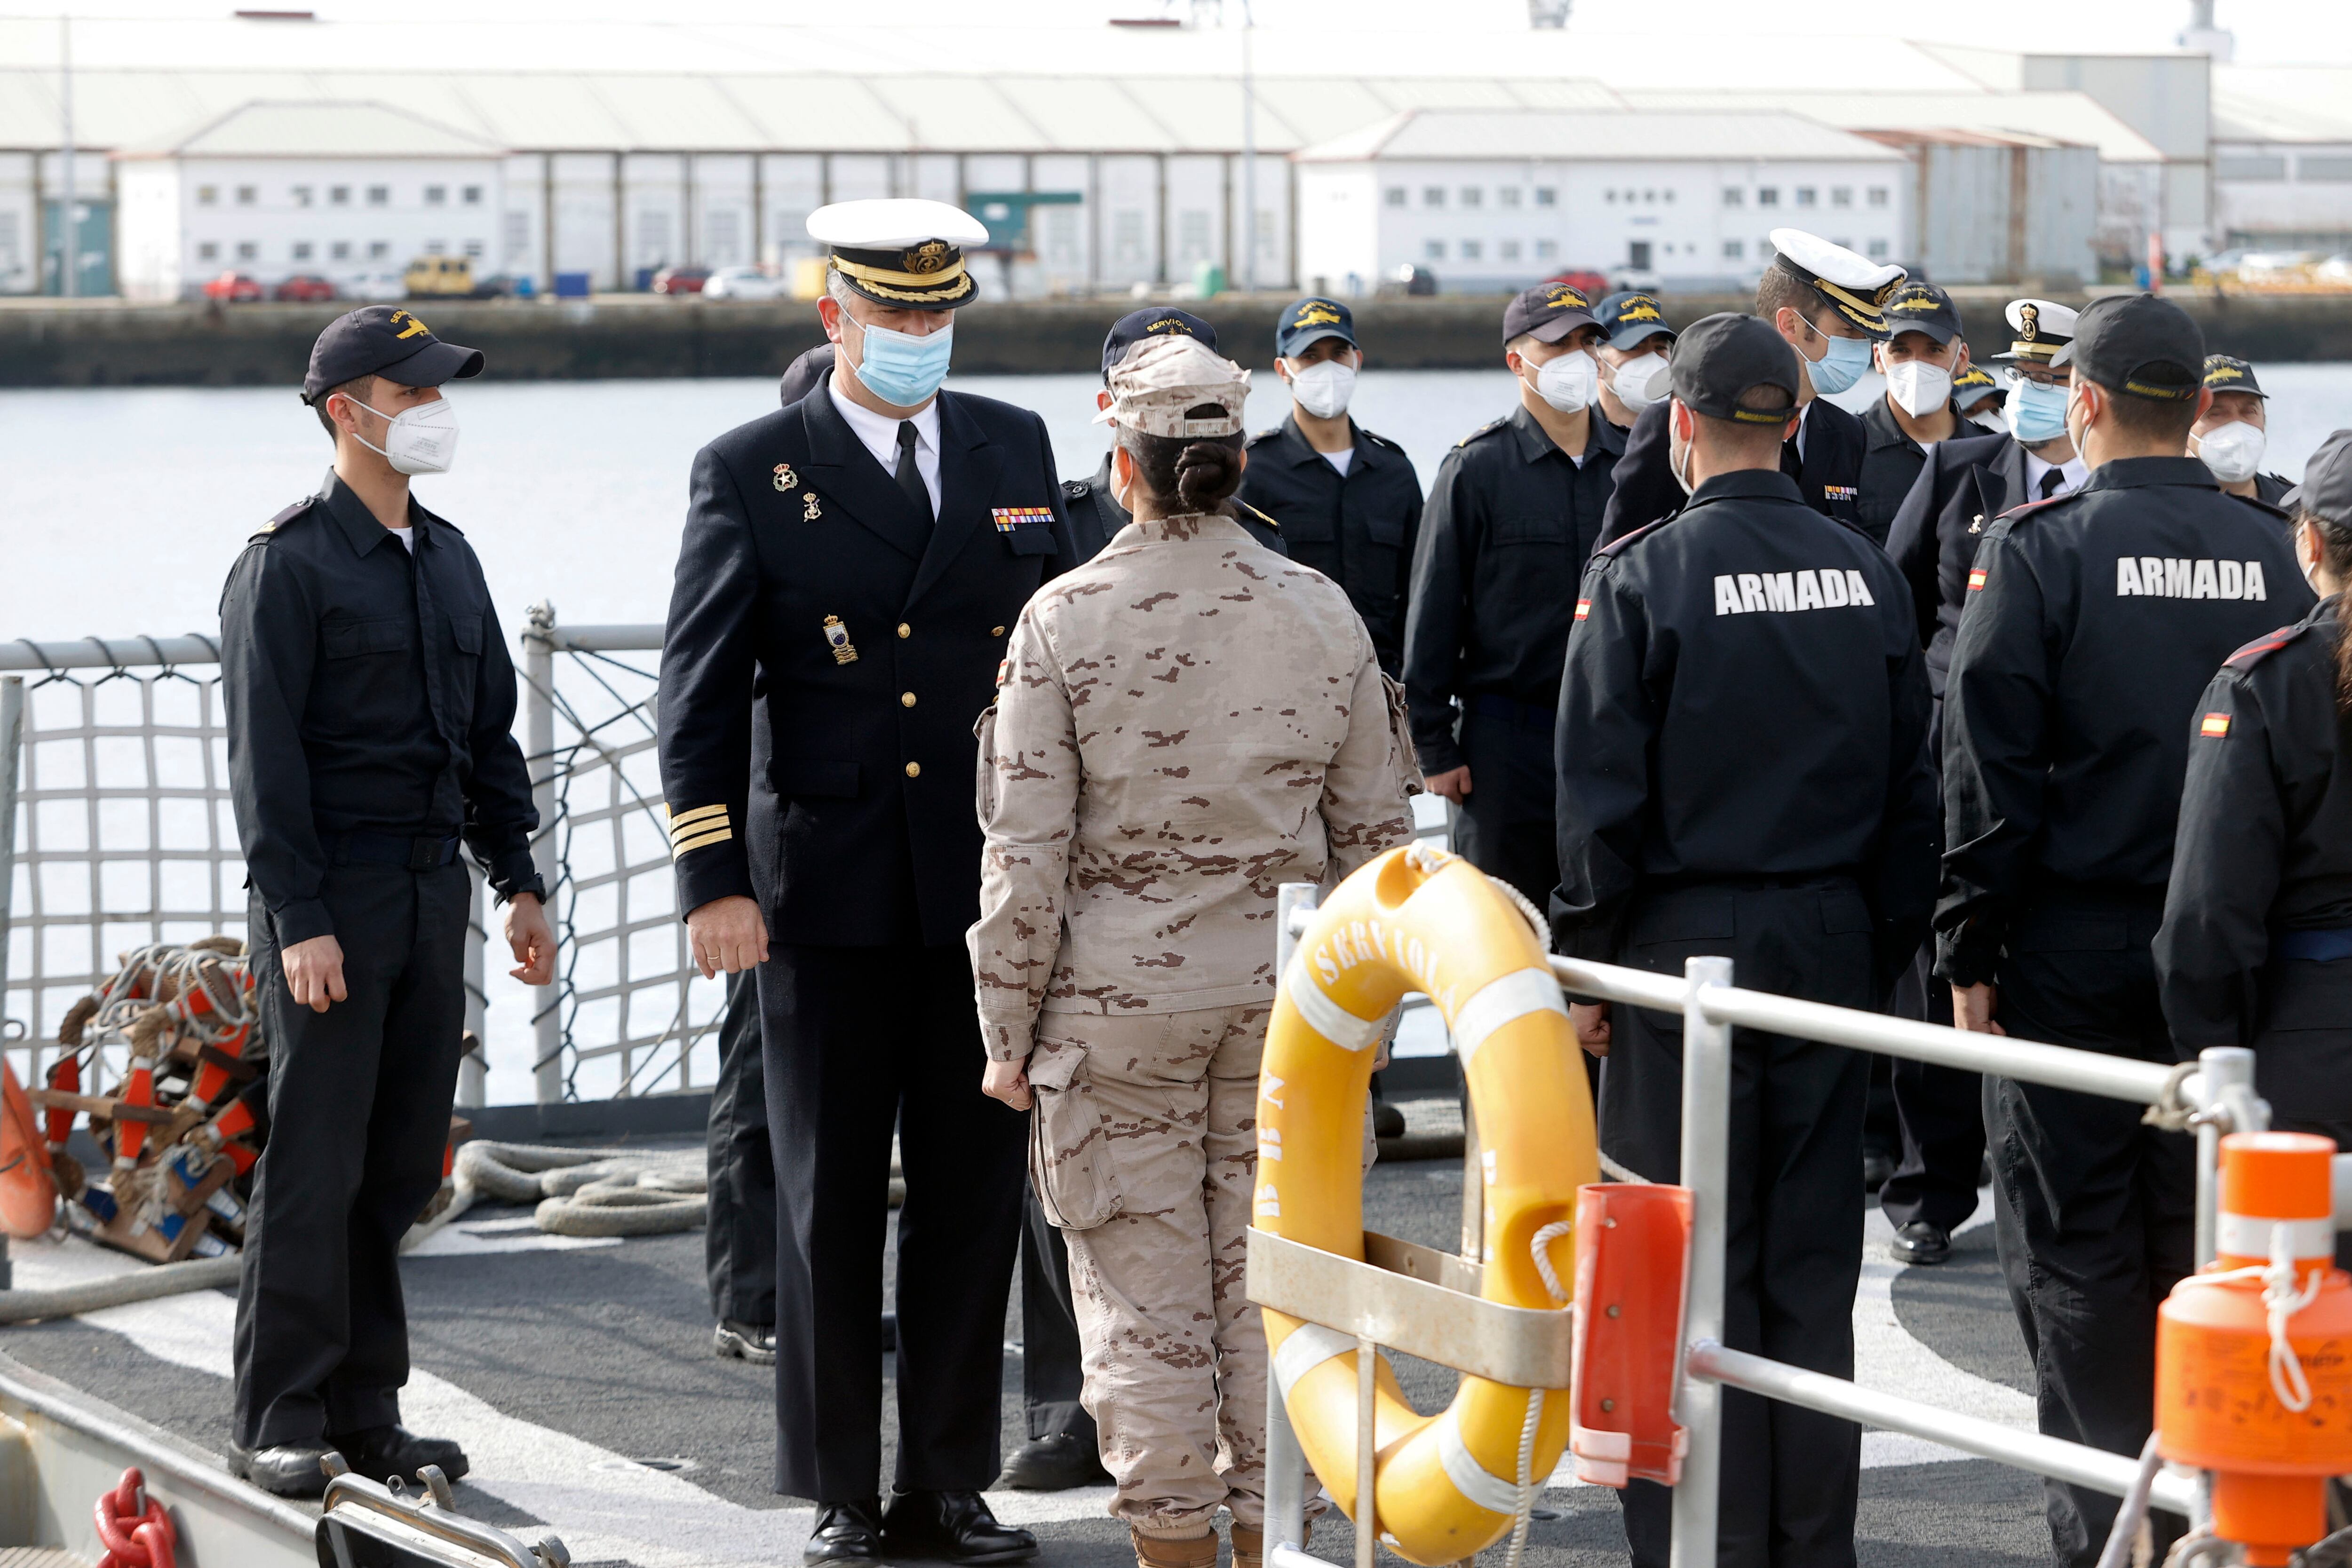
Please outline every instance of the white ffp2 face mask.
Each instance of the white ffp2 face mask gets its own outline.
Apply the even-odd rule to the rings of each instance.
[[[453,463],[459,433],[453,407],[446,396],[388,416],[364,403],[357,404],[388,422],[384,445],[378,446],[355,434],[355,439],[385,457],[394,471],[412,476],[447,472]]]
[[[1559,354],[1538,366],[1532,387],[1547,404],[1559,413],[1571,413],[1589,407],[1598,392],[1599,366],[1591,354],[1580,350]]]
[[[1951,371],[1927,361],[1915,359],[1894,363],[1885,370],[1888,392],[1897,404],[1915,420],[1945,406],[1949,399],[1952,383]]]
[[[2217,426],[2195,439],[2197,454],[2222,484],[2239,483],[2254,476],[2265,452],[2266,437],[2263,430],[2244,422],[2233,422]]]
[[[1345,413],[1351,400],[1358,371],[1353,367],[1335,361],[1323,361],[1293,371],[1289,382],[1296,401],[1309,414],[1321,419],[1333,419]]]
[[[1610,377],[1610,386],[1618,400],[1631,414],[1637,415],[1658,400],[1664,391],[1667,361],[1663,354],[1653,352],[1631,359],[1617,366]]]

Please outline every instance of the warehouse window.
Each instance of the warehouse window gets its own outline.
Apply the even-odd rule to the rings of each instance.
[[[313,187],[307,185],[297,185],[290,188],[294,205],[306,208],[313,205]]]
[[[1744,190],[1740,187],[1733,186],[1722,187],[1722,205],[1727,208],[1740,207],[1744,204],[1745,197]]]
[[[1538,239],[1535,245],[1535,256],[1539,261],[1554,260],[1558,256],[1559,247],[1557,241],[1550,239]]]
[[[1520,258],[1522,250],[1521,241],[1514,240],[1505,240],[1498,243],[1498,258],[1507,261],[1516,261]]]
[[[207,206],[216,205],[218,201],[218,186],[204,185],[197,188],[196,194],[198,204]]]
[[[331,258],[337,261],[347,261],[351,256],[352,247],[350,241],[336,241],[331,246]]]
[[[1799,207],[1811,207],[1817,205],[1817,189],[1811,186],[1795,187],[1793,193],[1794,204]]]
[[[1757,240],[1755,254],[1756,260],[1760,264],[1768,264],[1774,260],[1778,254],[1777,248],[1768,237]]]
[[[238,205],[252,205],[256,204],[257,194],[257,187],[250,185],[241,185],[236,188],[236,199]]]
[[[205,262],[213,262],[217,260],[219,256],[219,246],[217,242],[207,241],[197,245],[196,253],[199,260]]]
[[[1539,207],[1550,207],[1557,205],[1557,192],[1555,188],[1539,186],[1534,189],[1535,204]]]
[[[2352,182],[2352,157],[2305,155],[2297,160],[2297,174],[2302,181],[2315,183],[2336,183]]]
[[[2225,180],[2255,182],[2284,181],[2288,176],[2284,156],[2226,156],[2215,159],[2214,171],[2216,177]]]
[[[1507,208],[1516,208],[1520,205],[1522,193],[1517,186],[1505,186],[1498,188],[1496,193],[1499,205]]]
[[[1144,213],[1135,210],[1125,210],[1114,213],[1113,232],[1113,255],[1118,262],[1130,265],[1140,264],[1144,259]]]
[[[1059,204],[1045,208],[1045,259],[1050,267],[1065,272],[1076,269],[1082,265],[1083,257],[1078,231],[1079,208],[1074,204]]]
[[[447,248],[447,242],[443,239],[436,238],[427,240],[424,246],[425,253],[430,256],[439,256],[445,254]]]
[[[1663,192],[1662,199],[1668,204],[1673,204],[1675,198],[1675,193],[1671,187]]]
[[[311,242],[299,241],[292,244],[290,251],[290,258],[297,262],[307,262],[312,258],[313,246]]]
[[[1866,195],[1867,204],[1873,208],[1885,208],[1888,206],[1890,199],[1890,189],[1885,186],[1874,186],[1868,188]]]
[[[483,195],[483,187],[479,185],[468,185],[462,188],[461,197],[464,204],[469,205],[480,205]]]
[[[1867,254],[1874,260],[1885,260],[1889,256],[1891,249],[1890,242],[1884,238],[1873,238],[1868,242]]]
[[[1780,193],[1779,188],[1771,186],[1762,186],[1757,190],[1757,204],[1760,207],[1770,207],[1779,205]]]
[[[1743,259],[1745,249],[1743,242],[1738,239],[1726,239],[1722,245],[1723,259],[1736,261]]]
[[[446,187],[439,185],[428,185],[424,188],[423,196],[425,204],[435,205],[445,204],[446,198]]]
[[[330,188],[329,198],[331,204],[339,205],[348,205],[351,199],[351,187],[347,185],[336,185]]]
[[[1461,242],[1459,248],[1461,257],[1466,261],[1475,261],[1483,258],[1483,243],[1475,239],[1467,239]]]
[[[1654,189],[1645,189],[1643,193],[1643,200],[1645,204],[1654,204],[1657,199],[1657,192]]]
[[[1178,258],[1189,262],[1208,260],[1211,256],[1211,214],[1204,210],[1186,210],[1178,215]]]
[[[706,214],[706,253],[700,259],[715,267],[737,265],[743,260],[742,214],[737,208],[718,208]],[[519,221],[528,217],[524,213],[507,214],[510,236]],[[509,255],[520,252],[523,247],[520,242],[509,245]]]
[[[387,205],[389,202],[389,187],[385,185],[372,185],[367,188],[367,204],[373,206],[381,206]]]
[[[1409,198],[1408,188],[1402,186],[1391,186],[1385,189],[1384,195],[1385,204],[1390,207],[1402,208],[1408,205]]]
[[[1842,208],[1850,208],[1853,204],[1853,188],[1844,186],[1832,187],[1831,195],[1832,207]]]
[[[1478,208],[1483,203],[1483,188],[1473,186],[1465,186],[1460,189],[1459,195],[1460,205],[1465,208]]]
[[[383,240],[370,241],[368,252],[369,259],[379,260],[386,259],[390,253],[390,243]]]
[[[478,238],[466,240],[463,247],[465,255],[469,257],[478,259],[483,256],[485,249],[484,243]]]
[[[1446,202],[1444,189],[1440,186],[1426,186],[1423,193],[1423,201],[1424,207],[1443,207]]]
[[[249,262],[257,259],[258,248],[255,241],[239,242],[236,247],[236,256],[239,260]]]
[[[1645,240],[1629,241],[1628,255],[1628,266],[1635,271],[1648,271],[1652,266],[1653,243]]]
[[[1617,192],[1612,188],[1604,193],[1605,203],[1609,204],[1614,204],[1617,199]]]

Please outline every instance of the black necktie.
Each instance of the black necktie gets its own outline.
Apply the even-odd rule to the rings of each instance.
[[[2040,497],[2045,500],[2054,496],[2065,484],[2063,472],[2060,467],[2054,466],[2046,471],[2040,482]]]
[[[929,493],[918,465],[916,451],[918,433],[911,420],[898,423],[897,436],[898,454],[893,476],[927,523],[935,521]]]

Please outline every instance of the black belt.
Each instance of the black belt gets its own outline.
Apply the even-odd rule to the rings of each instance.
[[[420,872],[441,868],[456,862],[462,841],[461,837],[413,837],[357,831],[325,836],[324,845],[333,863],[340,865],[354,862],[387,864]]]
[[[2352,927],[2308,930],[2288,930],[2280,933],[2273,942],[2273,954],[2282,959],[2324,962],[2334,962],[2352,957]]]

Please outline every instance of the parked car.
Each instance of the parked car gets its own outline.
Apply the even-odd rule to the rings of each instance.
[[[786,278],[756,267],[735,267],[715,270],[700,290],[706,298],[741,300],[772,300],[788,297],[790,287]]]
[[[658,294],[679,296],[702,293],[712,274],[709,268],[668,267],[656,271],[650,281],[650,291]]]
[[[1568,270],[1555,275],[1545,281],[1551,283],[1565,284],[1586,295],[1589,299],[1596,303],[1605,296],[1617,290],[1612,287],[1610,280],[1602,275],[1586,270]]]
[[[230,303],[258,302],[267,298],[263,287],[251,276],[231,270],[224,272],[203,285],[202,292],[207,299]]]
[[[277,285],[271,297],[282,302],[322,302],[335,300],[340,296],[336,287],[330,279],[315,275],[295,275]]]
[[[404,279],[405,295],[412,298],[464,298],[475,297],[476,289],[472,261],[468,256],[429,254],[416,257],[409,264]]]
[[[1394,279],[1407,296],[1434,296],[1438,291],[1438,280],[1434,273],[1424,267],[1408,263],[1400,265],[1394,275]]]
[[[386,272],[359,275],[347,281],[342,289],[343,298],[362,302],[394,302],[408,298],[408,290],[403,275]]]

